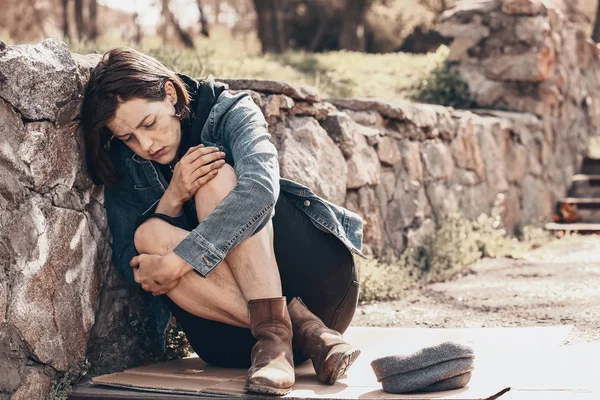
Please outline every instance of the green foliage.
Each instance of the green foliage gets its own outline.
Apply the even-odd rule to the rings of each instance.
[[[438,222],[439,227],[434,234],[425,238],[422,245],[414,251],[409,251],[406,256],[421,272],[420,278],[428,282],[442,281],[453,277],[467,266],[475,262],[481,258],[482,254],[477,242],[475,228],[473,223],[457,214],[442,217]]]
[[[355,258],[360,274],[360,292],[359,297],[361,301],[384,300],[390,300],[399,298],[404,290],[409,289],[414,280],[411,275],[412,271],[406,268],[406,266],[400,263],[387,264],[371,258],[367,260],[357,257]]]
[[[476,104],[470,93],[467,83],[463,81],[459,74],[455,71],[451,70],[448,64],[445,61],[424,76],[414,88],[415,92],[413,99],[420,102],[434,104],[438,104],[463,109],[474,108]]]
[[[54,380],[50,391],[47,396],[47,400],[66,400],[72,391],[74,386],[78,383],[81,378],[87,374],[90,366],[87,360],[84,364],[73,366],[66,372]]]
[[[521,258],[528,251],[539,247],[555,239],[547,232],[539,228],[529,227],[522,228],[520,240],[507,234],[506,230],[501,227],[500,216],[491,217],[483,214],[475,221],[471,221],[458,214],[438,217],[438,228],[433,234],[425,238],[420,246],[406,249],[400,258],[389,263],[384,263],[374,259],[370,260],[356,259],[361,279],[360,301],[399,299],[403,291],[424,284],[449,280],[469,272],[469,266],[475,263],[483,257],[502,257]]]

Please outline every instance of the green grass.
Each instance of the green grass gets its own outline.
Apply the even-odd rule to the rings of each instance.
[[[260,78],[286,81],[292,84],[314,86],[325,97],[336,97],[377,98],[385,100],[408,99],[418,96],[417,91],[432,72],[439,70],[444,64],[449,50],[444,46],[435,53],[424,55],[417,55],[401,53],[371,54],[342,51],[323,53],[308,53],[300,51],[289,51],[280,55],[263,55],[260,51],[259,42],[253,34],[235,38],[227,30],[216,28],[211,32],[211,39],[200,37],[195,40],[196,49],[190,50],[170,45],[163,46],[158,38],[149,39],[141,43],[138,49],[152,55],[174,70],[195,77],[201,77],[211,74],[216,77],[231,78]],[[106,37],[97,42],[69,43],[71,51],[84,54],[89,53],[102,53],[114,47],[134,45]],[[0,36],[9,44],[14,44],[8,38]]]

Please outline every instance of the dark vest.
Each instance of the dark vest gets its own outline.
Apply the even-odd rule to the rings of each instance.
[[[213,77],[209,75],[207,78],[199,82],[182,74],[177,74],[186,84],[191,97],[191,102],[189,106],[191,113],[191,118],[182,125],[182,141],[179,150],[179,157],[183,156],[190,147],[200,144],[200,135],[212,108],[220,94],[226,89],[226,85],[214,81]]]

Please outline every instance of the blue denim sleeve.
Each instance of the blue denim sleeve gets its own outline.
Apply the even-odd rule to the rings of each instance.
[[[270,219],[279,194],[279,167],[276,148],[269,140],[270,136],[264,116],[248,94],[235,97],[231,97],[232,103],[215,124],[225,145],[230,151],[234,161],[235,170],[238,182],[232,190],[207,218],[201,222],[186,238],[175,247],[174,252],[187,262],[202,276],[207,276],[225,257],[233,248],[251,236]]]
[[[135,283],[132,267],[128,264],[131,259],[139,254],[134,245],[134,236],[136,219],[144,210],[133,192],[126,189],[134,187],[129,177],[125,177],[116,185],[110,188],[106,186],[104,192],[104,206],[106,210],[107,220],[112,237],[112,243],[113,251],[112,258],[113,264],[123,278],[132,285],[140,287],[139,283]]]

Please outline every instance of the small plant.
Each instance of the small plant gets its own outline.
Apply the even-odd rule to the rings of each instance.
[[[427,282],[435,282],[447,280],[452,278],[464,270],[466,266],[471,265],[483,256],[474,234],[475,228],[473,223],[459,214],[453,214],[439,218],[438,228],[433,235],[425,238],[423,245],[407,256],[412,256],[422,272],[421,279]]]
[[[74,386],[78,383],[81,378],[86,375],[90,367],[90,363],[86,360],[83,364],[74,365],[61,376],[55,379],[47,396],[47,400],[66,400],[72,391]]]
[[[375,259],[371,259],[367,260],[357,257],[356,260],[360,274],[360,292],[359,297],[361,301],[387,300],[391,300],[399,298],[404,290],[409,289],[414,281],[410,275],[410,271],[404,268],[403,264],[397,263],[389,264],[380,262]]]

